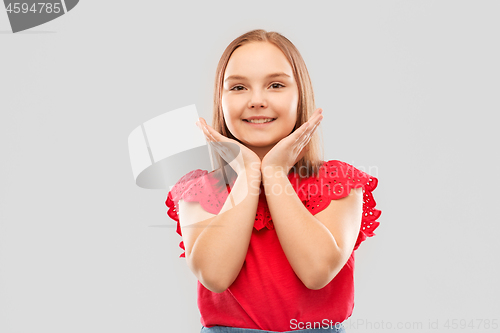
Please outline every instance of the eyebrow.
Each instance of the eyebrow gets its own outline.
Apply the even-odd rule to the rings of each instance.
[[[283,72],[278,72],[280,73],[273,73],[266,76],[266,78],[271,78],[280,77],[284,76],[289,78],[291,77],[287,74]],[[243,80],[247,79],[246,77],[239,75],[232,75],[228,77],[223,81],[234,80]]]

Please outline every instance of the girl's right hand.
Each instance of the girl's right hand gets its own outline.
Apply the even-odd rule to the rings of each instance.
[[[260,172],[261,161],[257,154],[244,145],[232,139],[226,137],[222,135],[209,126],[201,116],[196,124],[203,132],[208,142],[211,146],[233,169],[239,176],[244,172]]]

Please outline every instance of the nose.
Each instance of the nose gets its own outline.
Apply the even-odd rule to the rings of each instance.
[[[250,99],[248,106],[248,107],[253,109],[258,108],[263,108],[267,107],[267,102],[262,93],[258,92],[253,92]]]

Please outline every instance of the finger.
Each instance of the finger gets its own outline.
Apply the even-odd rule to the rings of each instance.
[[[199,118],[202,129],[204,129],[204,132],[209,139],[212,144],[215,145],[220,153],[226,152],[224,153],[228,156],[235,156],[238,154],[232,151],[236,146],[241,146],[238,143],[231,139],[230,139],[216,131],[215,129],[208,125],[204,119],[201,117]],[[238,148],[238,153],[240,151]]]
[[[313,119],[321,114],[322,114],[323,110],[320,108],[319,108],[315,110],[309,119],[309,121]]]
[[[307,135],[311,135],[316,129],[320,123],[323,118],[323,116],[322,114],[318,114],[316,118],[310,120],[311,122],[310,127],[309,125],[308,130],[306,134]]]
[[[210,145],[221,155],[224,149],[223,145],[216,139],[212,133],[217,133],[215,130],[211,129],[211,127],[207,125],[203,118],[200,117],[200,127],[202,130],[209,145]]]
[[[200,123],[200,127],[208,142],[215,141],[216,141],[212,134],[210,132],[207,126],[202,122]]]
[[[307,146],[306,147],[307,142],[305,142],[297,147],[297,149],[294,149],[295,161],[293,165],[294,165],[304,157],[308,150],[309,150]]]
[[[297,162],[301,159],[302,159],[305,154],[306,154],[308,149],[305,146],[303,147],[299,150],[298,157],[296,158],[296,162]]]
[[[298,144],[300,148],[301,149],[307,145],[310,141],[315,130],[318,126],[318,124],[317,124],[311,129],[313,130],[309,131],[302,136],[301,140],[299,140]]]
[[[310,122],[314,123],[322,119],[323,119],[322,109],[318,109],[309,120],[309,122]]]
[[[229,163],[230,161],[234,159],[236,155],[227,145],[231,145],[234,141],[222,135],[206,123],[204,119],[200,117],[202,127],[209,143],[217,152],[224,159]]]
[[[294,146],[295,151],[299,153],[304,150],[305,146],[306,147],[310,140],[310,136],[303,136],[300,141],[298,141],[295,147]]]
[[[317,121],[323,111],[321,108],[319,108],[315,110],[307,122],[303,123],[295,132],[299,132],[298,134],[300,133],[300,128],[301,130],[302,126],[308,126],[310,130],[312,124],[314,124]],[[305,130],[308,128],[306,127],[304,130]],[[306,125],[307,124],[309,125]]]
[[[321,122],[323,116],[321,114],[318,120],[317,118],[313,125],[308,127],[308,130],[304,132],[302,136],[300,136],[296,142],[297,146],[300,152],[307,144],[308,144],[312,137],[312,135]]]
[[[318,119],[322,119],[323,115],[322,114],[323,110],[320,108],[318,108],[313,115],[309,120],[309,121],[313,121],[314,122]]]
[[[216,131],[212,128],[212,127],[207,124],[205,120],[201,117],[200,118],[200,122],[202,129],[209,140],[210,141],[215,141],[213,142],[221,141],[219,137],[221,135]]]
[[[323,115],[319,115],[319,116],[315,121],[313,124],[313,126],[309,126],[309,132],[311,133],[315,131],[316,129],[320,124],[323,119]]]
[[[209,127],[205,126],[203,127],[204,131],[204,132],[206,136],[209,140],[209,141],[216,142],[218,141],[214,136],[211,131]]]
[[[307,122],[308,124],[309,122],[308,130],[306,131],[306,135],[314,131],[316,125],[323,119],[322,110],[321,108],[318,108],[309,119]]]
[[[319,109],[314,113],[316,113],[309,121],[303,124],[304,125],[308,124],[307,125],[303,131],[300,131],[300,127],[295,140],[293,144],[299,144],[303,140],[311,137],[312,134],[317,127],[320,122],[323,118],[323,115],[318,111],[322,111],[323,110]]]
[[[310,125],[310,123],[308,122],[304,122],[303,124],[290,135],[291,136],[295,135],[296,137],[300,136],[303,132],[305,132]]]
[[[302,124],[291,136],[294,140],[294,144],[298,142],[302,136],[306,133],[307,130],[310,125],[309,122],[306,122]]]

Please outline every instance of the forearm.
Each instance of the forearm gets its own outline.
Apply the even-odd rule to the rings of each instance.
[[[248,172],[238,177],[219,214],[211,220],[210,224],[206,226],[197,238],[192,248],[191,257],[193,265],[199,273],[201,282],[206,281],[213,285],[222,292],[235,280],[241,269],[247,252],[255,219],[259,195],[259,186],[255,185],[260,183],[260,174]],[[253,187],[251,181],[255,181]]]
[[[295,273],[307,287],[313,289],[325,279],[327,274],[333,271],[336,264],[340,259],[341,252],[335,239],[329,230],[317,219],[307,209],[300,200],[284,172],[264,172],[262,177],[267,201],[277,235],[284,252]]]

